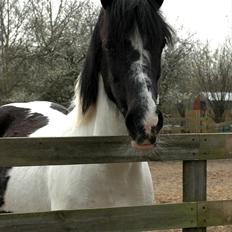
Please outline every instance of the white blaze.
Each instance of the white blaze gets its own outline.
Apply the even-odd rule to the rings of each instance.
[[[135,81],[139,82],[142,84],[141,99],[143,104],[146,105],[146,112],[144,116],[143,123],[146,133],[150,134],[152,126],[156,126],[158,122],[158,117],[156,113],[157,106],[155,102],[152,97],[152,93],[149,90],[147,86],[147,82],[151,82],[151,81],[146,72],[145,73],[143,67],[146,66],[150,66],[150,55],[148,51],[143,47],[143,42],[137,27],[136,27],[135,31],[131,39],[132,46],[139,52],[140,56],[139,60],[135,61],[131,66],[132,73],[134,74]]]

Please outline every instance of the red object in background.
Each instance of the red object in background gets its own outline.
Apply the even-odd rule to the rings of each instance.
[[[201,117],[204,117],[206,114],[207,107],[206,104],[206,100],[204,96],[199,95],[194,101],[193,104],[193,110],[197,110],[201,112],[200,113]]]
[[[201,110],[201,96],[200,95],[194,100],[193,105],[193,110]]]

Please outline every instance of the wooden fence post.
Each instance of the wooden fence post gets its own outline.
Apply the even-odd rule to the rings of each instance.
[[[206,201],[207,195],[207,161],[184,161],[183,164],[183,201],[185,202]],[[191,229],[183,229],[183,232],[206,232],[207,228],[193,228]]]

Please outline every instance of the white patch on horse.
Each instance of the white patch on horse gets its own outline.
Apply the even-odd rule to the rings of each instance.
[[[144,67],[146,66],[150,66],[151,65],[150,56],[149,52],[143,47],[143,42],[141,36],[137,27],[135,27],[135,30],[133,35],[131,38],[131,42],[134,49],[138,51],[140,55],[140,58],[131,65],[131,69],[134,74],[135,81],[139,81],[142,85],[141,98],[143,102],[143,103],[146,107],[146,112],[143,121],[144,128],[146,133],[149,134],[151,133],[151,129],[152,127],[157,125],[158,123],[158,117],[156,112],[157,106],[154,100],[153,99],[152,94],[149,90],[147,86],[147,83],[152,82],[144,71]]]

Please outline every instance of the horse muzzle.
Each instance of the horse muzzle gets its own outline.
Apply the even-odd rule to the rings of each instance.
[[[157,125],[150,127],[152,128],[148,131],[150,132],[148,134],[145,129],[144,129],[135,136],[131,136],[133,140],[132,141],[131,145],[133,146],[131,147],[141,150],[145,150],[152,149],[154,148],[156,144],[156,140],[159,133],[163,126],[163,117],[162,113],[158,110],[157,111],[158,121]]]

